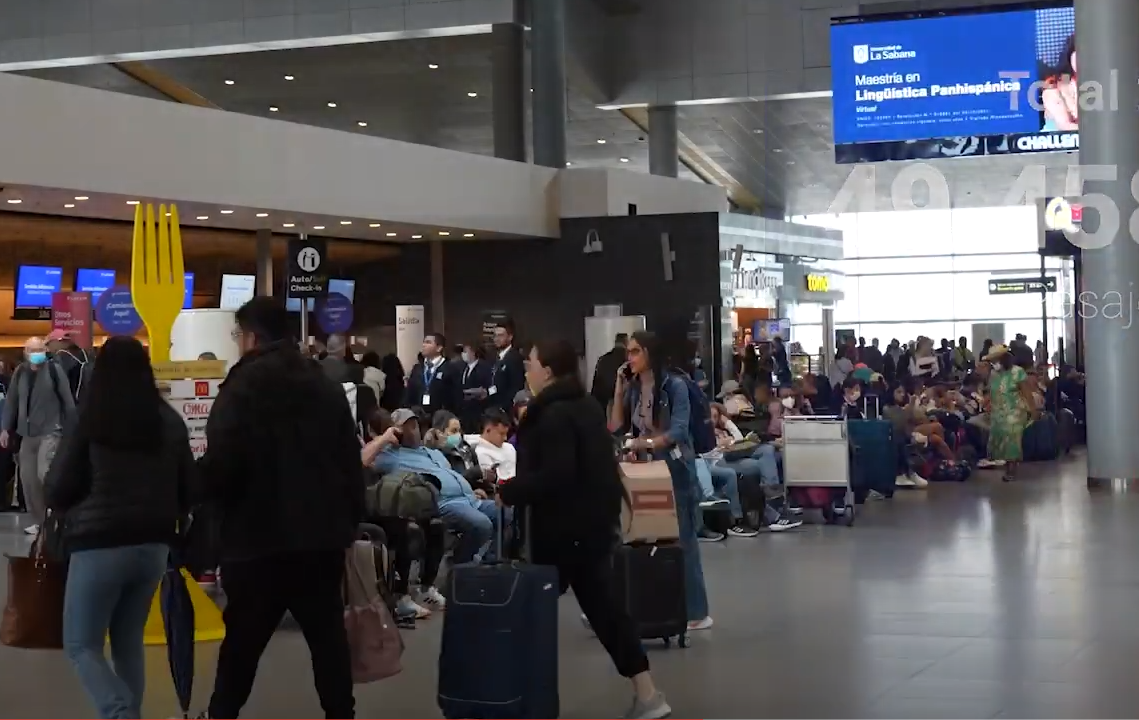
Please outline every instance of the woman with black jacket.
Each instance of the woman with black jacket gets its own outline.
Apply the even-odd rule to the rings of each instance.
[[[500,487],[499,498],[504,505],[529,507],[529,520],[523,531],[529,533],[531,562],[557,566],[562,592],[572,589],[582,611],[621,675],[632,680],[635,698],[629,718],[663,718],[672,710],[654,685],[636,625],[618,601],[611,587],[611,556],[619,540],[621,508],[625,495],[613,442],[600,406],[587,394],[578,375],[578,355],[568,342],[539,343],[532,349],[527,362],[526,380],[534,396],[518,429],[518,476]]]
[[[140,718],[145,684],[143,636],[152,600],[167,565],[171,544],[177,540],[179,527],[190,506],[194,462],[184,421],[160,396],[146,350],[132,337],[113,337],[102,346],[77,418],[65,426],[58,451],[45,480],[45,499],[50,512],[63,518],[63,540],[70,559],[64,603],[64,648],[100,718]],[[104,643],[109,634],[113,669],[104,656]]]

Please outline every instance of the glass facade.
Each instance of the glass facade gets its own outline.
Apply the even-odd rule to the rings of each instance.
[[[868,340],[877,336],[883,344],[894,338],[905,342],[924,334],[936,340],[972,336],[973,323],[1004,323],[1006,340],[1022,332],[1033,344],[1042,337],[1046,315],[1050,351],[1056,348],[1056,339],[1066,335],[1065,318],[1071,296],[1069,259],[1046,258],[1046,274],[1057,278],[1058,291],[1046,294],[1043,302],[1039,293],[992,295],[989,291],[989,280],[1040,277],[1036,207],[1012,207],[858,213],[794,217],[790,220],[844,231],[844,298],[835,308],[835,328],[848,328]],[[814,318],[792,317],[806,350],[808,335],[821,345],[821,318],[814,334],[804,325]]]

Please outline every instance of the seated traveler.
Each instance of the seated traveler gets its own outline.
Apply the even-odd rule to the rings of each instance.
[[[424,446],[438,450],[443,453],[450,463],[453,470],[462,475],[474,489],[482,489],[489,494],[494,488],[493,478],[488,477],[479,464],[479,459],[473,447],[464,440],[460,419],[455,414],[445,410],[439,410],[432,417],[432,425],[423,438]]]
[[[770,530],[775,532],[797,528],[802,525],[802,521],[791,517],[786,506],[785,493],[779,471],[780,454],[774,443],[765,442],[758,445],[749,457],[722,460],[712,466],[713,477],[722,468],[729,469],[737,474],[739,484],[744,487],[744,497],[758,497],[762,492],[763,515],[762,522]],[[742,434],[727,415],[723,406],[714,402],[711,406],[711,418],[716,429],[718,445],[724,449],[744,439]]]
[[[726,534],[735,537],[754,537],[759,533],[747,525],[744,509],[740,499],[739,474],[733,469],[723,464],[718,459],[706,457],[697,458],[697,477],[701,486],[721,495],[731,514],[732,523]],[[698,536],[702,542],[717,542],[725,539],[725,535],[705,526],[703,515],[698,516],[699,523]]]
[[[415,472],[435,478],[440,484],[439,507],[440,516],[447,528],[457,531],[461,535],[452,555],[455,563],[463,563],[478,559],[489,559],[493,550],[490,546],[499,518],[499,510],[484,490],[474,490],[466,478],[453,470],[450,463],[441,451],[423,446],[416,414],[410,409],[399,409],[387,417],[381,415],[380,426],[387,426],[380,438],[379,450],[376,454],[372,467],[382,474],[398,471]]]
[[[895,484],[900,487],[926,487],[928,482],[912,471],[908,459],[908,449],[913,443],[923,447],[929,445],[946,459],[954,459],[954,455],[945,443],[942,435],[943,431],[939,423],[930,421],[925,412],[921,409],[918,398],[910,396],[903,385],[894,389],[893,403],[883,409],[883,416],[893,424],[895,440],[898,451],[898,465],[899,473]]]
[[[474,449],[479,465],[485,476],[493,482],[507,481],[514,478],[517,473],[516,449],[507,440],[510,429],[510,421],[505,412],[497,408],[492,408],[483,415],[481,435],[466,435],[463,440]]]
[[[864,415],[860,403],[862,395],[862,383],[854,377],[850,375],[843,383],[843,403],[840,410],[839,416],[847,420],[859,420],[864,419]]]

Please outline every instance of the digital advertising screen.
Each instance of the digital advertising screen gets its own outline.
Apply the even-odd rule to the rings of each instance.
[[[185,289],[183,309],[193,309],[194,278],[194,273],[190,272],[186,272],[184,277],[185,283]]]
[[[256,279],[254,275],[239,275],[223,274],[221,286],[220,309],[227,310],[237,310],[254,297],[255,291]]]
[[[115,284],[116,274],[114,270],[87,268],[81,268],[76,271],[75,290],[81,292],[90,292],[92,296],[92,303],[97,302],[101,294]]]
[[[354,295],[355,281],[350,279],[342,279],[330,278],[328,282],[328,293],[338,293],[345,296],[350,302],[354,302]],[[290,312],[299,312],[301,308],[301,304],[300,299],[291,297],[286,299],[286,309]],[[308,311],[312,312],[315,308],[315,299],[309,298],[307,303],[308,307]]]
[[[835,20],[831,28],[833,128],[837,162],[850,162],[1078,150],[1078,77],[1074,9],[1068,6],[903,17],[898,19],[854,18]]]
[[[62,273],[62,267],[22,265],[18,268],[15,295],[15,308],[40,308],[51,307],[52,301],[52,294],[61,291]]]

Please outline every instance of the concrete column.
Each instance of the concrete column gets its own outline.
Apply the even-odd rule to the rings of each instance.
[[[256,234],[256,294],[263,296],[273,296],[273,270],[272,239],[273,235],[271,229],[259,229]]]
[[[677,178],[679,170],[677,111],[676,106],[653,106],[648,109],[649,135],[650,174]]]
[[[1085,209],[1085,229],[1091,233],[1118,211],[1118,230],[1113,238],[1097,238],[1080,244],[1104,247],[1082,250],[1083,288],[1080,311],[1084,318],[1087,346],[1085,361],[1087,373],[1088,459],[1088,489],[1139,490],[1139,386],[1134,383],[1134,359],[1139,356],[1139,326],[1135,325],[1136,303],[1135,280],[1139,275],[1139,246],[1131,232],[1138,203],[1131,193],[1131,183],[1139,168],[1139,84],[1139,35],[1139,3],[1134,0],[1075,0],[1080,85],[1102,88],[1100,103],[1086,103],[1080,114],[1080,162],[1087,205],[1106,204],[1115,206],[1106,213]],[[1116,180],[1095,180],[1087,178],[1103,177],[1106,167],[1093,170],[1089,166],[1111,166]],[[1093,202],[1092,194],[1102,194],[1099,203]]]
[[[539,0],[530,4],[531,34],[531,80],[534,88],[532,108],[533,126],[533,155],[535,164],[556,168],[563,168],[566,162],[566,129],[567,115],[566,104],[567,86],[565,52],[565,0]]]
[[[429,245],[430,259],[430,292],[431,332],[445,333],[444,322],[445,313],[444,302],[444,283],[443,242],[438,240],[432,240]]]
[[[829,371],[830,364],[834,362],[834,357],[836,352],[834,311],[834,307],[823,307],[822,312],[822,329],[823,333],[822,344],[823,357],[819,361],[819,366],[813,369],[817,374],[826,375]],[[812,354],[815,348],[803,348],[807,352]]]
[[[494,151],[496,157],[521,162],[527,162],[525,122],[525,110],[526,96],[530,94],[526,86],[524,62],[525,54],[523,25],[516,23],[494,24],[492,31],[492,86]]]

